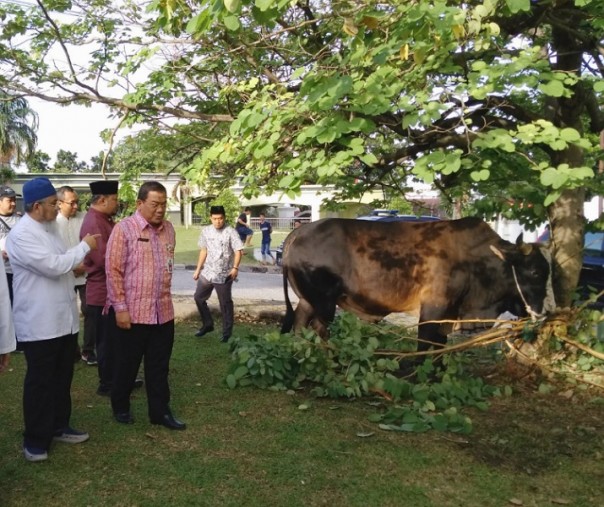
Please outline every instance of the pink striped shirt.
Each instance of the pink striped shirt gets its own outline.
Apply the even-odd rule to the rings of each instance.
[[[160,227],[155,228],[146,221],[138,211],[135,214],[121,221],[115,225],[108,242],[105,261],[107,281],[108,305],[113,307],[116,312],[128,310],[132,324],[162,324],[174,319],[174,310],[171,295],[172,268],[174,260],[175,232],[172,224],[165,220]]]

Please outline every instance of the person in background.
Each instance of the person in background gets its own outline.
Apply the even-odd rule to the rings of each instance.
[[[81,240],[80,235],[80,231],[83,219],[82,214],[78,212],[79,200],[78,195],[71,186],[62,186],[57,191],[57,196],[59,200],[59,212],[56,219],[59,231],[67,247],[71,248],[77,245]],[[97,365],[95,349],[94,335],[89,332],[91,321],[87,311],[86,298],[86,273],[83,265],[79,265],[74,269],[75,281],[75,289],[79,296],[81,313],[84,317],[84,325],[83,342],[80,352],[75,354],[89,365]]]
[[[165,187],[157,181],[149,181],[140,186],[137,198],[135,214],[116,224],[108,242],[105,261],[106,269],[108,300],[107,307],[112,307],[115,312],[118,334],[116,344],[116,372],[110,398],[115,419],[118,423],[129,424],[135,422],[130,410],[130,396],[140,363],[143,358],[149,417],[151,423],[163,426],[172,430],[185,430],[187,425],[174,417],[170,408],[170,392],[168,380],[169,366],[174,340],[174,311],[171,293],[171,284],[174,258],[175,234],[173,225],[164,218],[167,207],[167,192]]]
[[[6,244],[14,275],[13,315],[15,330],[23,347],[27,366],[23,390],[23,409],[25,426],[23,446],[24,458],[32,463],[48,459],[48,451],[52,441],[76,444],[88,440],[88,433],[75,430],[70,425],[71,409],[71,386],[79,325],[79,315],[74,288],[74,268],[80,264],[88,252],[96,248],[96,236],[88,235],[75,247],[67,249],[58,231],[56,224],[58,201],[55,188],[47,178],[34,178],[23,185],[23,194],[26,213],[10,232]]]
[[[202,228],[198,244],[200,251],[196,268],[192,278],[197,281],[197,285],[194,297],[202,322],[202,326],[194,336],[201,337],[214,330],[213,318],[207,304],[209,297],[215,288],[219,301],[223,323],[222,342],[228,342],[231,335],[234,322],[234,307],[232,297],[232,284],[237,278],[242,255],[243,245],[235,229],[226,225],[224,206],[211,206],[210,213],[211,225]]]
[[[285,240],[279,245],[276,250],[276,264],[280,266],[282,265],[282,257]],[[293,229],[295,229],[299,228],[302,224],[301,220],[297,219],[296,218],[293,222]]]
[[[0,261],[0,373],[6,370],[9,365],[10,353],[16,349],[16,341],[12,315],[11,304],[8,291],[8,285],[4,270],[4,263]]]
[[[245,247],[250,247],[253,234],[253,230],[249,226],[251,218],[251,207],[245,207],[244,212],[239,215],[235,228],[239,236],[241,241]]]
[[[10,231],[17,223],[22,216],[16,212],[16,199],[17,195],[15,191],[8,186],[4,185],[0,187],[0,252],[4,265],[8,286],[8,290],[11,304],[13,300],[13,275],[7,252],[5,247],[6,243],[6,239]]]
[[[85,326],[85,332],[90,334],[90,341],[96,342],[99,383],[96,393],[102,396],[110,396],[114,373],[115,353],[114,341],[117,334],[114,311],[110,309],[108,315],[102,315],[107,299],[105,264],[105,258],[108,241],[115,224],[113,218],[119,209],[118,192],[118,182],[102,180],[89,183],[92,196],[89,210],[84,217],[80,233],[81,238],[91,233],[99,234],[98,248],[84,259],[84,268],[87,273],[86,289],[90,326]]]
[[[275,264],[275,258],[272,256],[270,248],[271,241],[272,227],[270,223],[266,221],[265,214],[260,212],[259,219],[259,228],[262,234],[261,247],[262,263],[267,265],[267,255],[271,260],[271,264]]]

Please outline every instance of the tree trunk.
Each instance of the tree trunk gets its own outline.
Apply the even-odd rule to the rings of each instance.
[[[573,291],[576,289],[582,264],[583,236],[585,219],[583,213],[583,206],[585,194],[583,189],[565,190],[562,195],[548,210],[551,228],[550,238],[553,256],[553,288],[557,306],[562,308],[570,306]]]
[[[576,289],[582,264],[583,238],[585,221],[584,212],[585,189],[568,189],[563,191],[561,197],[548,208],[551,231],[550,236],[553,248],[554,274],[553,286],[557,307],[568,307],[572,300],[572,293]],[[571,32],[559,26],[552,29],[554,54],[552,67],[556,70],[580,75],[582,66],[582,52],[579,47],[581,43]],[[580,84],[574,86],[570,97],[559,97],[555,111],[554,122],[559,128],[571,127],[582,134],[583,130],[581,116],[585,111],[585,96]],[[572,167],[579,167],[585,164],[583,149],[576,145],[571,145],[564,150],[555,153],[552,157],[552,165],[556,167],[564,163]]]

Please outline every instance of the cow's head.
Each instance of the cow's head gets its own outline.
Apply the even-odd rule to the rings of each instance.
[[[510,266],[514,283],[519,297],[523,304],[526,314],[536,317],[555,310],[555,302],[552,285],[551,255],[546,246],[538,244],[528,244],[523,242],[523,235],[519,234],[515,244],[507,243],[497,247],[493,245],[489,246],[495,255]]]

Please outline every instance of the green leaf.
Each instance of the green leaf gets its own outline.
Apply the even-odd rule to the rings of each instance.
[[[481,169],[483,170],[476,171],[472,171],[470,174],[471,179],[476,182],[482,181],[486,181],[489,179],[490,175],[490,171],[487,169]]]
[[[237,381],[233,374],[231,374],[226,377],[226,381],[227,385],[230,389],[234,389],[236,387],[237,383]]]
[[[369,166],[372,166],[378,163],[378,160],[376,156],[372,153],[369,153],[359,156],[359,159],[365,164]]]
[[[579,141],[581,137],[580,133],[576,130],[572,128],[563,128],[560,132],[560,137],[565,141],[569,143],[571,143]]]
[[[556,80],[552,80],[548,82],[540,84],[539,89],[544,93],[549,96],[556,97],[561,97],[564,95],[565,91],[564,85],[560,81]]]
[[[540,180],[543,185],[558,189],[566,183],[568,179],[568,175],[563,172],[556,169],[552,167],[548,167],[546,170],[541,173]]]
[[[274,0],[255,0],[255,6],[262,11],[265,11],[272,7]]]
[[[224,23],[226,28],[232,31],[236,31],[240,28],[240,24],[239,19],[237,16],[229,15],[230,16],[225,16],[223,20]]]
[[[190,19],[185,29],[186,32],[192,35],[194,35],[207,30],[211,22],[211,18],[207,10],[203,10],[197,15]]]
[[[520,11],[528,12],[530,9],[530,0],[506,0],[506,3],[511,12],[513,13],[522,12]]]
[[[292,184],[295,179],[294,175],[289,174],[289,175],[284,176],[279,182],[279,187],[282,188],[289,188]]]
[[[545,207],[549,206],[555,202],[560,198],[562,192],[556,191],[548,194],[545,199],[543,203]]]
[[[317,142],[322,143],[330,143],[334,141],[338,135],[339,133],[333,128],[324,128],[316,137]]]
[[[240,379],[247,374],[248,374],[248,369],[245,365],[241,365],[235,370],[233,374],[234,378],[238,380]]]
[[[224,2],[225,7],[229,12],[233,13],[237,11],[240,5],[240,0],[223,0]]]
[[[553,388],[551,385],[545,382],[543,382],[539,385],[538,390],[538,392],[542,394],[549,394],[551,391],[552,393]]]

